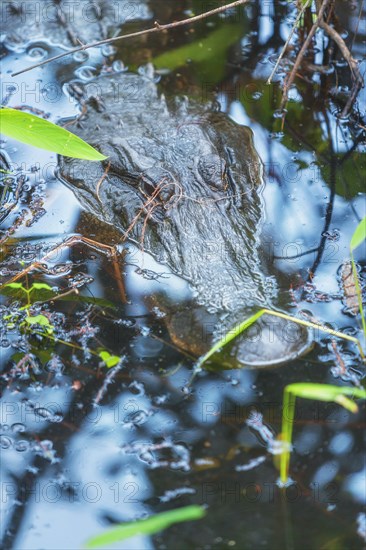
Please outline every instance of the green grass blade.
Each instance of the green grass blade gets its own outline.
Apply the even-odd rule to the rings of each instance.
[[[340,395],[344,395],[356,398],[366,399],[366,390],[361,388],[345,387],[341,387],[332,385],[312,383],[294,383],[286,386],[285,390],[292,393],[298,397],[299,397],[324,401],[334,401],[335,398]]]
[[[289,386],[287,386],[284,391],[282,414],[282,439],[284,448],[280,460],[280,476],[281,482],[284,486],[288,479],[288,475],[290,459],[292,435],[294,419],[295,410],[296,396],[289,390]]]
[[[205,515],[206,511],[203,507],[196,505],[184,507],[178,509],[160,513],[149,518],[126,523],[110,529],[104,533],[88,540],[85,545],[86,548],[95,548],[112,544],[126,539],[139,534],[151,535],[161,531],[176,523],[201,519]]]
[[[208,352],[199,358],[195,366],[195,372],[198,372],[206,361],[210,358],[218,351],[238,336],[248,328],[264,314],[267,314],[285,319],[306,327],[320,330],[326,333],[352,342],[356,344],[359,350],[362,359],[364,359],[364,354],[359,340],[355,337],[334,330],[319,324],[304,320],[279,312],[266,309],[262,309],[226,333],[223,338],[222,338],[212,346]]]
[[[358,405],[348,397],[366,399],[366,390],[361,388],[345,387],[340,387],[332,385],[312,383],[294,383],[285,387],[283,398],[282,425],[282,439],[284,443],[284,449],[281,454],[280,461],[280,479],[283,486],[287,483],[288,479],[289,468],[292,438],[296,398],[300,397],[313,400],[337,403],[354,414],[358,411]]]
[[[226,345],[235,338],[248,328],[264,314],[267,310],[262,309],[244,321],[224,335],[225,336],[221,339],[210,348],[210,350],[199,359],[196,364],[196,369],[198,369],[213,355],[219,350]]]
[[[8,108],[2,108],[0,111],[0,129],[2,133],[23,143],[30,145],[65,156],[87,160],[96,161],[100,161],[107,158],[77,136],[66,130],[48,121],[28,113]]]
[[[350,247],[351,251],[354,251],[366,238],[366,216],[365,216],[358,225],[351,239],[350,243]]]

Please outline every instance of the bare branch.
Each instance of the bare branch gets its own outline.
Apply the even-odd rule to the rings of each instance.
[[[351,93],[345,106],[341,114],[342,117],[345,117],[348,113],[359,91],[363,85],[363,79],[361,75],[357,61],[352,57],[351,53],[344,40],[335,29],[322,20],[319,24],[320,26],[337,45],[342,55],[347,62],[349,66],[354,80],[354,84]]]

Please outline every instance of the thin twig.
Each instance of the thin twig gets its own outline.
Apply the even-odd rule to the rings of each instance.
[[[313,25],[298,54],[293,67],[289,75],[286,83],[284,84],[283,95],[281,103],[281,109],[284,109],[288,99],[288,92],[294,81],[298,70],[310,44],[323,18],[325,11],[329,4],[330,0],[324,0],[324,1],[319,11],[316,22]]]
[[[101,40],[74,48],[68,51],[50,58],[28,67],[18,72],[12,73],[13,77],[29,71],[49,63],[80,51],[84,51],[90,48],[112,43],[124,39],[131,38],[172,29],[181,26],[191,24],[216,14],[222,13],[227,10],[250,2],[250,0],[239,0],[190,18],[166,24],[161,25],[156,21],[154,27],[144,30],[128,34]]]
[[[98,201],[102,204],[99,193],[101,185],[107,176],[111,166],[111,162],[109,162],[103,174],[97,183],[96,188],[96,194]]]
[[[274,67],[266,83],[267,85],[271,84],[273,76],[274,76],[283,57],[286,51],[288,45],[292,37],[301,18],[303,14],[307,8],[311,0],[307,0],[300,11],[299,12],[297,17],[294,23],[290,33],[286,41]]]
[[[351,53],[344,40],[334,28],[327,24],[324,20],[320,20],[319,23],[320,26],[337,45],[342,55],[347,62],[350,68],[354,81],[354,85],[352,91],[344,108],[340,116],[343,117],[347,115],[359,91],[363,85],[363,79],[360,73],[357,61],[352,57]]]

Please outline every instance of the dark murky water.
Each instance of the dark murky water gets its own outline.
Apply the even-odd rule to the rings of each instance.
[[[297,548],[363,548],[362,525],[365,501],[364,404],[355,416],[335,404],[298,401],[290,476],[296,483],[280,491],[275,461],[259,432],[251,430],[245,422],[252,410],[262,411],[265,423],[275,434],[280,432],[283,387],[292,382],[319,382],[344,385],[362,384],[366,372],[355,347],[341,340],[336,344],[345,364],[342,368],[328,336],[316,333],[314,350],[301,360],[270,371],[231,370],[222,373],[202,372],[194,381],[188,393],[183,391],[191,377],[193,362],[173,347],[159,312],[148,307],[148,296],[162,289],[177,300],[189,294],[187,285],[133,246],[126,246],[126,256],[117,262],[84,244],[64,248],[44,260],[48,249],[75,234],[93,235],[93,228],[80,223],[80,209],[72,193],[53,177],[57,156],[4,139],[2,153],[13,169],[2,187],[2,275],[4,282],[19,271],[21,263],[39,262],[28,276],[28,283],[45,282],[61,294],[78,289],[61,299],[42,304],[63,343],[23,335],[3,317],[19,310],[20,297],[1,295],[1,358],[2,368],[1,449],[1,506],[4,547],[18,549],[75,549],[113,523],[131,520],[192,503],[208,504],[208,514],[202,522],[179,525],[151,538],[140,536],[115,546],[119,548]],[[336,96],[325,106],[324,90],[335,86],[337,76],[341,86],[350,85],[345,66],[334,64],[329,75],[320,77],[314,87],[301,80],[289,106],[284,129],[275,114],[280,100],[279,84],[265,85],[294,17],[286,3],[262,3],[258,9],[252,4],[240,16],[235,13],[199,23],[196,27],[124,43],[117,49],[92,50],[12,79],[10,73],[61,49],[41,40],[24,45],[4,42],[2,98],[12,107],[24,104],[47,113],[52,121],[78,113],[65,85],[74,78],[84,80],[101,71],[137,67],[148,61],[154,62],[164,93],[184,93],[207,100],[215,94],[223,109],[237,122],[251,126],[266,172],[266,220],[263,232],[263,248],[285,297],[292,288],[294,306],[338,330],[362,338],[358,320],[345,310],[340,287],[340,267],[349,257],[349,240],[358,222],[365,214],[365,149],[361,141],[363,102],[347,122],[336,119],[342,97]],[[180,9],[173,0],[149,2],[151,20],[125,26],[133,29],[212,8],[214,3],[182,2]],[[105,368],[95,355],[101,348],[124,358],[112,381],[105,378]],[[349,3],[341,22],[351,35],[356,26],[358,10]],[[354,46],[354,56],[360,57],[365,44],[362,33]],[[356,255],[364,281],[364,250],[361,246]],[[321,62],[321,44],[315,60]]]

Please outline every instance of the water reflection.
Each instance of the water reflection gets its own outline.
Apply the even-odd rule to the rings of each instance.
[[[14,334],[2,339],[1,357],[5,373],[1,419],[3,535],[8,548],[76,548],[112,523],[131,520],[193,502],[210,504],[206,522],[172,529],[152,540],[141,536],[122,544],[118,548],[256,547],[291,548],[321,547],[333,540],[341,547],[362,547],[354,526],[365,498],[362,446],[362,419],[334,406],[303,402],[297,411],[292,467],[297,483],[284,494],[277,489],[278,473],[262,439],[245,423],[255,407],[272,433],[279,433],[283,385],[296,381],[336,382],[334,371],[336,361],[327,337],[320,335],[314,352],[307,358],[270,373],[241,370],[218,374],[201,372],[187,394],[181,391],[191,379],[192,361],[171,346],[163,324],[164,312],[150,307],[145,297],[162,290],[182,302],[190,292],[187,284],[131,245],[121,270],[127,301],[122,298],[108,258],[82,247],[65,250],[47,264],[49,268],[65,266],[65,270],[44,276],[50,284],[63,284],[69,275],[85,283],[82,296],[110,300],[115,308],[72,302],[60,312],[79,315],[74,323],[95,330],[91,336],[112,352],[125,357],[121,367],[101,395],[105,369],[87,350],[76,352],[60,347],[48,351],[44,361],[19,370],[15,368],[24,345]],[[215,63],[222,62],[228,78],[218,88],[221,107],[234,119],[253,128],[256,147],[264,163],[266,219],[263,241],[269,271],[275,273],[284,294],[292,286],[298,306],[339,329],[357,330],[357,320],[343,311],[337,269],[348,256],[348,241],[364,209],[364,196],[360,194],[361,175],[353,167],[354,133],[338,123],[327,110],[307,113],[300,103],[293,103],[284,130],[271,115],[276,107],[275,85],[267,96],[264,85],[290,23],[282,20],[281,10],[265,4],[259,18],[248,9],[243,25],[252,29],[227,56],[216,56]],[[80,233],[80,212],[73,194],[54,179],[55,155],[36,151],[41,172],[32,170],[34,153],[9,139],[4,146],[12,162],[22,167],[29,181],[20,202],[3,227],[9,228],[22,208],[28,208],[32,189],[42,194],[45,213],[31,224],[20,224],[13,241],[5,255],[2,270],[18,269],[17,260],[32,261],[30,251],[40,260],[49,244],[58,243],[73,232]],[[117,52],[93,50],[11,80],[6,72],[5,93],[10,106],[29,103],[55,120],[77,114],[75,102],[65,91],[65,84],[75,77],[90,78],[90,67],[99,72],[115,52],[117,66],[140,64],[142,55],[153,59],[165,49],[188,43],[190,35],[174,34],[133,47],[121,45]],[[19,70],[26,62],[57,53],[60,49],[40,41],[21,46],[7,43],[6,70]],[[184,87],[203,95],[199,62],[173,70],[160,83],[172,92]],[[162,17],[180,15],[181,10],[171,3],[150,2],[148,6]],[[353,349],[346,358],[358,373],[365,372]],[[243,87],[234,86],[239,68],[245,76]],[[78,340],[84,349],[90,343],[91,333]],[[314,286],[307,293],[302,291],[307,280]],[[296,95],[308,108],[306,93]],[[49,355],[63,352],[59,363]],[[200,29],[205,37],[209,26]],[[328,294],[327,301],[316,292]],[[7,308],[8,298],[0,297]]]

